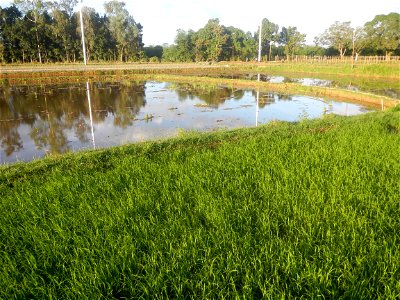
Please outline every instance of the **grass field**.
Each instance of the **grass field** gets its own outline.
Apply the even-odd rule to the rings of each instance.
[[[258,69],[268,71],[279,73],[299,73],[335,75],[345,76],[360,77],[378,78],[380,77],[396,79],[400,79],[400,62],[392,62],[390,63],[360,64],[356,65],[356,67],[352,68],[351,64],[347,63],[330,64],[324,63],[275,63],[277,64],[271,63],[258,66]]]
[[[333,117],[310,121],[305,120],[296,124],[276,122],[257,128],[207,134],[188,133],[177,139],[133,145],[105,150],[74,154],[0,168],[0,299],[32,299],[218,298],[253,298],[290,299],[294,298],[363,299],[400,299],[400,112],[398,108],[349,118]]]
[[[47,74],[58,76],[67,73],[71,73],[75,76],[90,75],[107,75],[117,72],[124,72],[124,74],[156,74],[184,74],[202,72],[208,74],[213,72],[230,71],[255,71],[279,74],[288,73],[292,74],[297,73],[305,74],[324,75],[350,76],[354,77],[399,79],[400,75],[399,70],[400,62],[361,64],[356,65],[353,69],[350,63],[341,63],[329,64],[321,62],[317,63],[297,63],[285,62],[255,63],[231,62],[229,61],[210,64],[206,63],[164,63],[160,64],[138,63],[115,63],[108,64],[96,63],[92,63],[86,66],[81,63],[71,64],[39,64],[2,65],[0,71],[0,78],[5,78],[9,77],[14,78],[46,77]]]

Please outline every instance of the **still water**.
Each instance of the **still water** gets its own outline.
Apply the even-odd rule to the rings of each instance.
[[[212,87],[149,81],[145,82],[94,82],[86,84],[43,85],[37,86],[0,86],[0,164],[21,161],[27,161],[49,155],[85,149],[101,148],[141,141],[175,136],[183,130],[210,131],[225,128],[250,127],[266,123],[272,120],[295,121],[306,118],[318,118],[325,114],[354,115],[367,112],[367,108],[359,105],[296,95],[282,95],[274,93],[260,93],[254,90],[234,89],[222,86]]]
[[[264,82],[277,83],[297,83],[306,86],[315,86],[335,88],[366,92],[377,95],[390,97],[396,99],[400,99],[400,84],[398,80],[376,79],[378,78],[373,79],[340,77],[333,79],[313,78],[305,77],[281,76],[262,74],[260,76],[260,80]],[[258,74],[254,73],[240,73],[238,74],[229,74],[207,75],[212,77],[229,78],[253,80],[257,80]]]

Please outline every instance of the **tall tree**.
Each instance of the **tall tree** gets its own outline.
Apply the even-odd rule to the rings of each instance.
[[[82,10],[84,27],[85,31],[86,49],[87,57],[89,61],[93,59],[98,60],[106,60],[112,57],[112,53],[115,46],[115,41],[107,25],[109,22],[106,16],[101,17],[93,8],[85,7]],[[80,24],[77,24],[77,32],[80,34],[81,29]]]
[[[77,4],[77,0],[62,0],[58,1],[55,1],[51,4],[53,21],[51,27],[54,36],[62,41],[60,43],[62,46],[64,51],[65,61],[69,62],[71,59],[71,54],[73,51],[74,38],[76,38],[74,32],[73,19],[73,9]]]
[[[224,46],[228,39],[224,26],[219,24],[219,19],[211,19],[205,26],[197,32],[196,47],[196,60],[204,60],[219,61],[222,56]]]
[[[186,62],[190,62],[194,61],[195,35],[194,31],[192,30],[186,31],[179,29],[176,36],[175,41],[176,46],[175,51],[176,59],[179,61]]]
[[[4,25],[3,14],[3,10],[1,6],[0,7],[0,63],[2,63],[5,61],[4,56],[5,50],[4,35],[3,31]]]
[[[254,38],[250,32],[246,33],[240,29],[233,27],[228,27],[226,29],[229,37],[227,43],[229,51],[226,55],[226,59],[237,60],[247,60],[255,56],[256,42]]]
[[[353,33],[353,29],[350,25],[350,22],[339,22],[337,21],[329,27],[320,37],[320,42],[325,45],[332,47],[338,50],[341,58],[343,58],[347,50],[351,47],[352,43]]]
[[[130,56],[134,56],[138,57],[143,48],[142,37],[142,27],[140,23],[136,23],[134,19],[125,8],[125,4],[126,3],[114,0],[104,4],[105,10],[109,19],[109,24],[110,30],[117,44],[120,60],[122,61]]]
[[[85,36],[85,40],[86,52],[87,60],[90,61],[92,57],[92,52],[96,44],[96,37],[95,39],[96,33],[95,22],[97,16],[95,11],[93,8],[85,7],[83,8],[82,9],[82,17]],[[78,21],[77,26],[77,31],[81,36],[81,26]],[[83,54],[82,52],[82,56],[83,58]]]
[[[383,51],[388,58],[392,52],[400,48],[400,14],[394,12],[387,15],[377,15],[372,21],[365,23],[365,28],[366,32],[369,37],[369,42],[375,49]]]
[[[367,34],[364,27],[358,27],[353,30],[352,45],[352,52],[353,52],[352,56],[356,58],[355,59],[356,61],[358,57],[361,53],[364,48],[368,45],[368,41]]]
[[[18,60],[19,56],[20,49],[19,40],[19,32],[21,13],[14,5],[7,8],[2,9],[0,6],[0,61],[13,61]]]
[[[268,60],[271,60],[272,52],[272,47],[275,43],[279,41],[279,25],[269,21],[268,19],[264,18],[262,21],[262,34],[261,38],[262,42],[262,54],[264,55],[268,54]],[[258,39],[259,33],[258,31],[257,35],[257,39]]]
[[[291,26],[287,27],[282,27],[282,29],[280,33],[280,40],[281,44],[283,44],[285,48],[285,54],[288,60],[291,60],[297,50],[305,43],[305,39],[306,35],[299,32],[296,27],[292,27]]]
[[[34,35],[36,39],[36,43],[39,63],[42,63],[42,43],[39,32],[44,30],[43,29],[45,21],[43,17],[43,13],[46,9],[49,4],[49,2],[41,0],[14,0],[14,3],[25,15],[34,25]]]

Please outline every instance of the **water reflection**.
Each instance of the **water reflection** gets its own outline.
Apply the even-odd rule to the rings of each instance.
[[[80,84],[24,86],[0,86],[0,163],[22,160],[26,161],[47,155],[53,155],[81,149],[106,147],[151,139],[176,135],[181,130],[214,130],[218,128],[234,128],[254,125],[254,117],[256,125],[275,120],[295,121],[305,117],[315,118],[327,113],[346,114],[356,114],[364,112],[365,108],[349,103],[345,111],[343,103],[329,102],[307,97],[269,93],[252,90],[236,89],[224,86],[208,86],[152,82],[126,82],[99,82]]]
[[[93,149],[96,149],[95,137],[94,133],[93,118],[92,112],[91,99],[90,93],[89,82],[86,83],[87,92],[87,96],[89,109],[90,123],[91,133],[92,137]]]
[[[400,86],[398,80],[375,79],[355,78],[353,77],[350,79],[346,77],[324,79],[318,78],[280,76],[264,74],[248,73],[239,73],[234,75],[230,74],[208,75],[211,76],[216,76],[222,78],[242,79],[253,80],[278,84],[283,83],[297,83],[306,86],[311,86],[328,87],[344,89],[355,91],[363,91],[396,99],[400,99]]]
[[[205,85],[195,85],[188,83],[179,83],[177,84],[172,84],[168,87],[171,89],[175,89],[180,101],[187,101],[187,99],[196,100],[194,99],[199,99],[205,102],[208,106],[213,108],[217,108],[226,101],[230,99],[235,99],[239,100],[242,99],[245,91],[242,89],[234,89],[223,86]]]
[[[256,127],[258,127],[259,119],[259,113],[260,93],[259,88],[257,89],[256,100]],[[257,80],[259,83],[261,79],[261,75],[259,73],[257,76]]]

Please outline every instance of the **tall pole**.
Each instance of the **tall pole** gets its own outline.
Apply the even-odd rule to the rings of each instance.
[[[261,58],[262,46],[262,25],[263,21],[261,18],[261,21],[259,31],[259,42],[258,57],[258,62],[261,62]]]
[[[83,3],[82,1],[84,0],[81,0],[80,3],[80,19],[82,42],[83,53],[84,59],[84,64],[87,65],[86,54],[85,40],[84,29],[83,18],[82,11]]]
[[[355,35],[356,31],[355,30],[357,29],[353,29],[352,45],[352,70],[355,66],[355,56],[354,58],[355,52]]]

